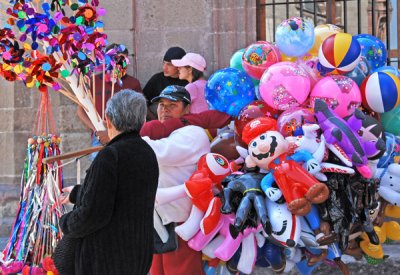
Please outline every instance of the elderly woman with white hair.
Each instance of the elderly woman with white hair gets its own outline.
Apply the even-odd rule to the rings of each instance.
[[[72,274],[148,274],[151,265],[153,250],[153,217],[154,205],[159,173],[157,160],[153,150],[138,134],[145,120],[146,112],[146,101],[143,95],[129,90],[123,90],[114,95],[107,103],[105,114],[108,134],[111,141],[99,153],[88,170],[83,185],[62,190],[69,193],[65,198],[61,198],[61,203],[71,202],[75,204],[74,209],[61,217],[60,225],[65,238],[72,239],[74,244]],[[69,264],[60,259],[55,258],[56,267],[63,267]],[[71,274],[71,271],[65,270],[59,274]]]

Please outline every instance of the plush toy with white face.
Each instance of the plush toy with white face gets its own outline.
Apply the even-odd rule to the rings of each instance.
[[[248,145],[249,154],[246,158],[245,162],[247,167],[250,168],[257,166],[270,172],[262,179],[261,188],[266,194],[267,198],[273,201],[279,201],[283,195],[289,209],[293,214],[305,216],[311,209],[311,203],[323,203],[328,197],[329,191],[326,185],[321,183],[310,175],[319,172],[321,168],[318,162],[314,159],[310,153],[304,150],[300,150],[291,155],[288,155],[288,144],[283,135],[276,131],[276,120],[266,117],[262,117],[250,121],[245,127],[243,131],[242,138]],[[301,163],[305,163],[307,170],[303,168]],[[272,186],[275,182],[278,188]]]

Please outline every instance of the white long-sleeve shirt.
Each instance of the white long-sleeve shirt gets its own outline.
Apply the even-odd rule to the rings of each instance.
[[[172,132],[169,137],[158,140],[152,140],[148,137],[142,137],[152,148],[156,155],[159,167],[159,183],[158,188],[165,188],[183,184],[196,170],[197,163],[201,156],[210,152],[210,142],[204,129],[197,126],[186,126]],[[189,198],[185,197],[165,204],[159,205],[156,203],[155,207],[162,220],[163,224],[167,224],[171,222],[185,222],[189,216],[191,210],[192,204]]]

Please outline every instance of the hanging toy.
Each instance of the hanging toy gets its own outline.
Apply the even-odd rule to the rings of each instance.
[[[224,181],[229,182],[223,191],[223,205],[220,211],[225,214],[229,214],[233,212],[233,208],[231,204],[232,196],[234,192],[240,192],[243,196],[236,211],[235,223],[230,228],[231,235],[236,238],[239,232],[243,230],[248,217],[248,215],[252,207],[256,210],[257,216],[260,220],[264,229],[269,236],[272,232],[271,225],[267,212],[264,200],[264,194],[260,186],[260,183],[264,175],[259,173],[250,172],[245,174],[233,174]]]
[[[251,168],[257,166],[270,172],[262,179],[261,188],[266,194],[268,199],[275,201],[280,201],[284,198],[290,211],[294,214],[299,215],[306,215],[311,209],[311,203],[323,203],[328,197],[329,191],[326,185],[321,183],[308,173],[314,174],[320,171],[321,167],[315,160],[310,153],[304,150],[300,150],[289,156],[288,154],[289,144],[280,133],[276,131],[276,124],[275,120],[268,118],[257,118],[248,123],[243,131],[242,139],[249,144],[248,150],[249,154],[245,161],[247,167]],[[304,169],[299,162],[306,162],[307,170]],[[274,181],[278,187],[273,187]]]
[[[385,143],[381,138],[377,142],[373,142],[361,139],[357,132],[362,126],[362,122],[365,118],[365,116],[360,110],[356,109],[353,115],[346,121],[344,120],[333,112],[324,101],[316,98],[314,106],[314,111],[327,143],[339,145],[356,167],[360,174],[367,178],[371,178],[372,174],[371,170],[368,166],[368,161],[367,156],[373,154],[377,149],[382,151],[385,147]]]

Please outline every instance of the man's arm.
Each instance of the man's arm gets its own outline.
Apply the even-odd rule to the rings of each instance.
[[[144,124],[140,132],[140,136],[147,136],[151,139],[155,140],[167,137],[174,131],[178,129],[187,125],[191,125],[198,126],[205,129],[212,129],[221,128],[229,124],[231,117],[224,113],[214,110],[208,110],[202,113],[194,114],[187,114],[180,118],[175,118],[169,119],[162,123],[157,120],[149,121]]]
[[[80,106],[78,106],[77,109],[76,113],[81,122],[89,129],[91,129],[93,132],[97,130],[95,128],[94,126],[83,108]]]
[[[157,157],[159,165],[175,166],[180,165],[191,165],[197,162],[200,155],[204,154],[210,151],[210,144],[207,136],[204,130],[198,127],[190,126],[186,126],[181,131],[176,131],[168,137],[157,140],[153,140],[146,136],[142,138],[151,146]]]
[[[94,126],[84,110],[81,106],[79,106],[77,107],[77,111],[76,113],[78,117],[86,127],[92,131],[98,138],[101,144],[107,144],[109,141],[107,130],[101,131],[96,131],[95,127]]]

